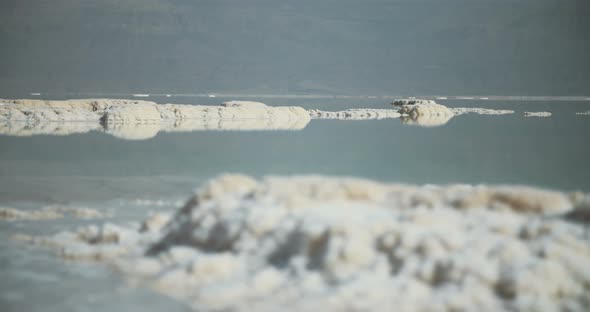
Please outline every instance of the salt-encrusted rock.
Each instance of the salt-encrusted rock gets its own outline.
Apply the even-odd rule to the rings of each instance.
[[[328,178],[320,176],[270,177],[259,180],[240,175],[225,175],[211,181],[198,190],[177,213],[170,217],[152,216],[137,230],[110,225],[89,227],[74,233],[63,233],[51,238],[26,239],[58,248],[64,257],[105,261],[128,275],[166,294],[192,303],[197,310],[258,311],[358,310],[363,311],[443,311],[554,310],[584,311],[590,301],[590,245],[584,237],[584,227],[560,218],[583,201],[584,195],[570,196],[560,192],[517,186],[471,186],[467,185],[423,186],[388,184],[353,178]]]
[[[472,191],[457,197],[452,205],[459,208],[468,207],[500,207],[505,206],[514,211],[530,212],[543,214],[544,213],[557,214],[568,210],[572,208],[572,203],[569,197],[562,193],[558,192],[522,186],[504,186],[492,188],[494,189],[476,187]]]
[[[152,104],[122,105],[112,106],[105,110],[104,114],[101,118],[101,122],[104,124],[139,124],[148,123],[146,124],[160,123],[162,120],[160,112],[157,108],[157,104]]]
[[[442,116],[448,116],[452,117],[454,113],[445,106],[439,104],[433,103],[428,103],[426,104],[421,104],[405,105],[401,106],[399,111],[401,114],[405,114],[414,117],[421,117]]]
[[[552,114],[549,112],[526,112],[524,113],[525,117],[550,117]]]
[[[258,108],[263,108],[267,107],[266,104],[260,102],[250,101],[237,101],[233,100],[235,101],[228,101],[223,103],[222,105],[226,107],[239,107]]]
[[[413,124],[423,126],[437,126],[446,124],[454,115],[450,109],[431,100],[416,100],[412,99],[410,100],[398,100],[393,102],[392,105],[400,107],[399,112],[402,116],[402,122],[409,124]]]
[[[399,112],[402,114],[402,121],[406,124],[411,124],[428,127],[433,126],[438,126],[446,124],[454,115],[447,107],[437,104],[422,104],[420,105],[406,105],[401,107]]]
[[[120,105],[143,104],[156,104],[150,101],[118,99],[81,99],[59,100],[47,100],[25,99],[0,99],[0,104],[7,106],[14,105],[18,107],[39,108],[50,108],[73,109],[82,109],[99,112],[103,111],[112,106]]]
[[[576,192],[576,196],[574,196],[573,200],[575,204],[574,209],[573,209],[562,216],[564,219],[572,222],[583,224],[588,228],[585,230],[590,231],[590,195],[584,195]]]
[[[408,105],[413,105],[432,104],[437,104],[436,102],[432,100],[414,99],[399,99],[392,102],[391,105],[402,107]]]
[[[364,120],[377,119],[394,118],[398,118],[402,115],[395,110],[389,109],[370,109],[367,108],[363,109],[350,109],[342,111],[323,111],[315,109],[307,110],[313,119],[331,119],[354,120]]]
[[[55,134],[84,133],[93,130],[103,130],[120,138],[137,140],[151,138],[161,131],[229,130],[296,130],[304,128],[310,120],[309,112],[300,107],[271,107],[259,102],[239,101],[226,102],[221,106],[213,106],[170,104],[161,105],[148,101],[129,100],[90,99],[86,100],[51,101],[31,100],[0,100],[0,133],[14,135]]]
[[[449,108],[454,114],[455,115],[460,115],[469,113],[473,113],[483,115],[499,115],[512,114],[515,112],[512,110],[498,110],[494,109],[478,108],[466,108],[457,107],[453,108]]]
[[[12,105],[13,106],[0,106],[0,122],[27,122],[32,123],[45,122],[71,122],[90,121],[95,122],[99,120],[100,116],[98,113],[84,108],[40,107],[20,107]]]
[[[50,220],[63,218],[67,216],[84,219],[92,219],[105,217],[102,213],[94,209],[82,207],[72,207],[48,206],[41,209],[33,209],[27,210],[4,207],[0,207],[0,220],[14,221],[27,220]]]
[[[46,220],[62,218],[64,217],[63,214],[58,211],[50,210],[44,211],[36,210],[28,211],[19,209],[4,207],[0,207],[0,220],[16,221],[17,220]]]
[[[150,105],[155,105],[155,102],[131,100],[105,99],[79,99],[59,101],[18,99],[12,100],[0,99],[0,121],[53,122],[64,122],[79,121],[96,122],[101,118],[105,110],[114,106],[126,106],[135,104]]]
[[[15,136],[51,135],[67,135],[81,133],[87,133],[93,131],[100,131],[104,128],[97,122],[39,122],[35,123],[15,121],[15,122],[0,122],[0,134]]]
[[[106,123],[127,123],[131,124],[142,123],[148,123],[171,122],[182,120],[198,120],[203,123],[211,121],[217,122],[220,120],[258,120],[262,123],[274,123],[279,124],[283,122],[291,124],[296,122],[305,123],[309,122],[309,114],[303,109],[299,107],[272,107],[258,102],[236,101],[227,102],[222,106],[212,106],[192,105],[170,104],[159,105],[155,104],[137,105],[114,106],[106,110],[102,120]]]

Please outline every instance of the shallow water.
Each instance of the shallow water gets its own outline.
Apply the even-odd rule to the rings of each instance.
[[[203,181],[225,172],[236,172],[259,176],[267,175],[316,174],[365,177],[379,180],[421,184],[478,183],[535,185],[554,189],[590,191],[590,172],[586,167],[590,154],[588,139],[590,117],[575,114],[589,109],[589,102],[545,101],[491,101],[449,100],[439,102],[450,107],[479,107],[516,110],[514,114],[501,116],[461,115],[438,127],[422,127],[403,124],[399,119],[361,121],[313,120],[301,131],[201,131],[186,133],[161,133],[152,139],[137,141],[123,140],[101,132],[63,136],[44,135],[28,137],[0,136],[0,206],[27,209],[37,209],[50,204],[60,204],[73,207],[90,207],[113,214],[106,220],[118,223],[141,220],[149,212],[173,210]],[[78,311],[83,310],[185,310],[185,306],[144,289],[129,287],[109,268],[90,264],[62,262],[47,250],[30,249],[8,238],[2,241],[0,257],[0,300],[8,310]],[[5,239],[15,234],[50,234],[98,221],[66,218],[55,221],[1,221],[0,231]],[[364,107],[387,108],[387,99],[296,99],[262,99],[269,105],[296,105],[311,109],[336,110]],[[171,98],[156,98],[156,102],[219,104],[227,98]],[[524,111],[550,111],[553,116],[546,118],[524,117]]]
[[[160,133],[155,138],[139,141],[122,140],[100,132],[62,136],[41,135],[30,137],[0,136],[0,190],[1,199],[24,200],[37,198],[57,201],[103,199],[129,194],[158,197],[173,194],[185,194],[197,183],[224,172],[239,172],[254,175],[315,173],[319,174],[360,176],[381,180],[414,183],[516,183],[563,189],[590,190],[590,173],[583,169],[590,152],[587,138],[590,128],[590,118],[574,113],[588,110],[588,102],[551,102],[439,101],[450,107],[480,107],[515,110],[514,114],[498,116],[468,114],[455,117],[444,126],[428,128],[405,125],[398,119],[358,121],[330,120],[312,120],[302,131],[198,131],[187,133]],[[387,108],[387,100],[319,100],[267,99],[267,103],[273,105],[293,105],[326,110],[339,110],[358,107]],[[547,118],[524,117],[523,111],[548,111],[554,114]],[[219,104],[226,99],[193,99],[198,103]]]

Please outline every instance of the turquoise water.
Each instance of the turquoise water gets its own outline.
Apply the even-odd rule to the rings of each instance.
[[[444,126],[428,128],[406,125],[398,119],[359,121],[313,120],[301,131],[199,131],[187,133],[161,133],[152,139],[137,141],[122,140],[101,132],[63,136],[44,135],[29,137],[0,136],[0,198],[7,200],[50,200],[60,202],[75,200],[99,200],[107,198],[147,196],[160,197],[185,194],[201,181],[225,172],[235,172],[259,176],[273,174],[317,174],[357,176],[380,180],[413,183],[494,183],[525,184],[567,190],[578,189],[590,192],[590,171],[584,169],[590,155],[588,136],[590,132],[590,117],[574,114],[589,109],[588,102],[542,102],[440,101],[450,107],[482,107],[515,110],[515,114],[498,116],[468,114],[455,117]],[[312,100],[266,99],[270,105],[291,105],[332,110],[360,107],[386,108],[387,100]],[[523,117],[523,111],[549,111],[554,114],[548,118]],[[209,104],[222,102],[224,98],[206,99]]]
[[[590,170],[586,167],[590,154],[590,117],[574,114],[590,110],[590,35],[590,0],[532,0],[528,1],[460,0],[270,1],[266,0],[162,1],[127,0],[123,1],[0,1],[0,97],[61,99],[99,97],[126,98],[135,93],[161,94],[147,99],[158,102],[217,105],[226,100],[259,100],[272,105],[295,105],[332,111],[359,107],[386,108],[391,98],[356,96],[362,94],[407,96],[425,94],[569,95],[581,97],[546,101],[505,99],[497,101],[449,100],[438,101],[450,107],[480,107],[516,110],[514,115],[494,116],[466,115],[452,118],[447,125],[431,128],[405,125],[398,119],[363,121],[313,120],[302,131],[285,131],[161,133],[149,140],[127,141],[99,131],[65,136],[44,135],[24,137],[0,135],[0,207],[39,209],[46,206],[87,207],[113,214],[105,220],[62,219],[47,221],[0,221],[0,311],[185,311],[188,307],[145,289],[131,287],[112,269],[95,264],[65,262],[49,250],[35,249],[8,238],[15,234],[50,235],[92,223],[112,222],[117,224],[141,220],[150,212],[173,211],[203,181],[227,171],[261,176],[272,174],[312,174],[343,175],[409,183],[481,183],[524,184],[564,190],[590,191]],[[524,118],[523,111],[552,111],[550,118]],[[219,97],[230,93],[248,96]],[[275,94],[266,98],[255,94]]]
[[[515,114],[499,116],[465,115],[455,117],[443,126],[427,128],[403,124],[399,119],[361,121],[313,120],[301,131],[201,131],[185,133],[161,133],[151,139],[136,141],[123,140],[101,132],[63,136],[45,135],[26,137],[0,136],[0,206],[36,210],[52,203],[73,207],[89,207],[113,214],[106,221],[120,224],[143,219],[148,213],[173,210],[203,181],[225,172],[245,173],[257,176],[270,175],[311,174],[342,175],[408,183],[462,183],[527,184],[557,189],[590,191],[590,171],[586,167],[590,154],[590,116],[575,115],[590,108],[588,102],[540,101],[530,102],[462,101],[439,101],[449,107],[480,107],[516,110]],[[0,245],[0,299],[4,311],[42,310],[49,311],[105,311],[116,310],[183,311],[186,306],[144,289],[131,287],[109,268],[92,264],[65,262],[48,250],[34,249],[6,238]],[[16,234],[47,235],[106,220],[83,221],[72,217],[56,221],[2,221],[0,232],[4,238]],[[377,99],[263,99],[270,105],[292,105],[329,110],[364,107],[385,108],[388,101]],[[549,111],[554,114],[548,118],[524,118],[523,111]],[[194,103],[218,104],[227,98],[193,99]],[[170,98],[169,102],[190,103],[190,98]]]

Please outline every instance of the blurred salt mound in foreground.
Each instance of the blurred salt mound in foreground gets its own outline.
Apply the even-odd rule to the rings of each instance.
[[[590,302],[590,246],[581,224],[568,222],[563,216],[589,204],[590,196],[578,193],[569,194],[521,186],[419,186],[379,183],[361,179],[314,176],[253,178],[240,175],[224,175],[207,183],[174,215],[153,215],[135,229],[108,224],[84,228],[76,232],[65,232],[49,238],[31,238],[34,242],[55,246],[66,258],[100,260],[113,265],[131,279],[174,297],[190,302],[199,311],[442,311],[585,311]]]
[[[176,104],[157,104],[151,101],[103,99],[83,99],[81,100],[51,101],[37,100],[0,100],[0,133],[14,135],[54,134],[61,135],[76,133],[83,133],[94,130],[101,130],[124,139],[142,139],[151,138],[161,131],[234,130],[294,130],[303,129],[310,120],[309,114],[301,107],[271,107],[259,102],[239,101],[226,102],[221,106],[188,105]]]

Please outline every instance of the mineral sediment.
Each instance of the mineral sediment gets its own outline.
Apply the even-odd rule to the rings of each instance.
[[[83,100],[49,101],[37,100],[0,100],[0,133],[15,135],[51,134],[60,135],[93,131],[104,131],[124,139],[143,139],[150,138],[162,131],[228,130],[296,130],[304,128],[310,120],[310,115],[301,107],[271,107],[259,102],[241,101],[229,101],[220,106],[187,105],[177,104],[158,104],[149,101],[135,100],[85,99]]]
[[[241,175],[224,175],[202,186],[174,215],[160,214],[149,217],[137,229],[109,224],[87,227],[75,232],[64,232],[52,237],[30,238],[32,242],[55,247],[65,258],[97,260],[111,264],[130,278],[169,295],[192,303],[196,309],[207,311],[273,311],[279,310],[294,311],[322,310],[333,311],[428,311],[500,311],[584,311],[590,302],[590,245],[584,233],[584,226],[565,218],[586,202],[587,196],[522,186],[450,185],[446,186],[389,184],[354,178],[332,178],[320,176],[270,177],[259,180]]]
[[[396,110],[388,109],[370,109],[351,109],[340,111],[323,111],[315,109],[308,111],[312,119],[331,119],[354,120],[362,120],[394,118],[398,118],[402,115]]]
[[[526,112],[524,113],[525,117],[550,117],[552,114],[549,112]]]
[[[481,115],[499,115],[512,114],[515,112],[512,110],[498,110],[494,109],[478,108],[469,108],[455,107],[449,109],[456,115],[460,115],[469,113],[473,113]]]

